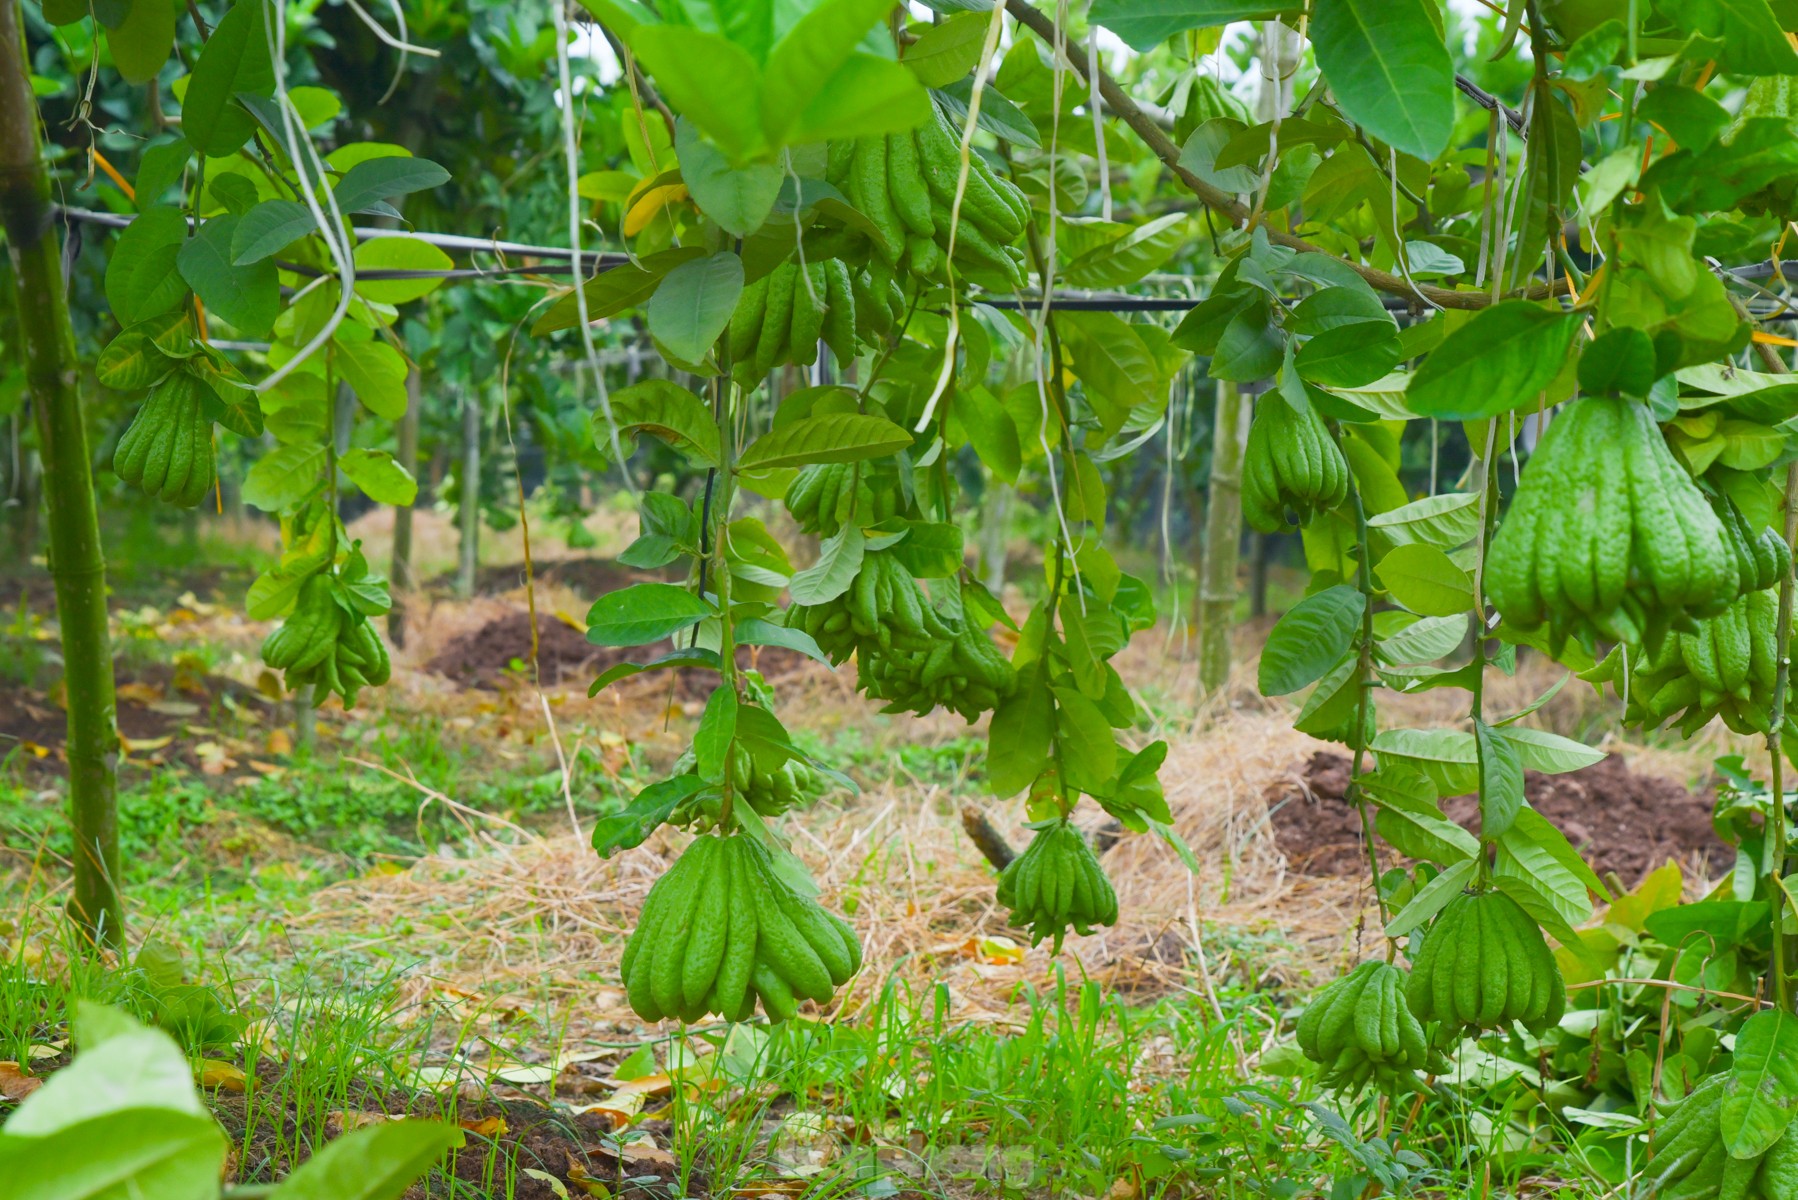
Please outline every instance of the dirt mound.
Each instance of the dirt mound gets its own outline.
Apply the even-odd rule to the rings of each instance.
[[[1525,772],[1525,791],[1530,804],[1559,828],[1602,876],[1612,872],[1629,887],[1671,858],[1710,877],[1727,868],[1735,853],[1717,838],[1711,825],[1712,794],[1691,792],[1674,782],[1632,772],[1620,756],[1612,755],[1590,767],[1558,776]],[[1268,790],[1269,813],[1277,844],[1295,870],[1312,875],[1355,876],[1367,870],[1358,814],[1343,798],[1351,765],[1344,755],[1320,750]],[[1471,830],[1477,818],[1477,799],[1471,795],[1444,800],[1445,814]]]
[[[497,688],[503,678],[512,673],[527,680],[531,651],[531,618],[527,610],[518,610],[499,616],[449,642],[427,665],[427,669],[470,687]],[[594,645],[581,633],[553,615],[538,614],[538,665],[545,685],[588,680],[617,662],[631,660],[633,651]]]
[[[590,601],[604,594],[639,582],[677,580],[680,576],[671,570],[655,571],[640,571],[620,565],[608,558],[533,560],[531,574],[534,583],[540,586],[561,585]],[[524,562],[481,566],[476,573],[475,593],[479,595],[498,595],[525,587],[526,574]],[[429,585],[435,590],[449,591],[455,586],[455,571],[450,571],[433,578]]]

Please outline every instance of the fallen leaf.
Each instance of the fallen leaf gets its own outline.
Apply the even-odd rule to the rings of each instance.
[[[1136,1200],[1140,1195],[1140,1188],[1133,1179],[1126,1177],[1120,1177],[1111,1184],[1107,1194],[1107,1200]]]
[[[585,1195],[592,1197],[609,1198],[612,1192],[606,1183],[588,1173],[583,1166],[571,1161],[567,1174],[567,1179]]]
[[[523,1168],[521,1172],[524,1176],[537,1180],[545,1185],[561,1200],[570,1200],[570,1194],[562,1180],[546,1172],[533,1168]]]
[[[61,1039],[53,1043],[42,1043],[32,1044],[28,1049],[28,1058],[34,1061],[60,1057],[66,1048],[66,1039]]]
[[[328,1137],[336,1137],[347,1131],[388,1122],[393,1119],[385,1114],[361,1111],[333,1111],[326,1115],[326,1132]]]
[[[515,1064],[505,1065],[491,1072],[491,1078],[504,1082],[522,1086],[545,1084],[553,1081],[559,1072],[553,1065]]]
[[[492,1138],[505,1135],[510,1129],[502,1116],[489,1116],[476,1120],[465,1120],[457,1122],[461,1128],[478,1136]]]
[[[146,705],[162,700],[165,694],[162,687],[139,681],[130,681],[118,685],[115,693],[118,700]]]
[[[21,749],[26,753],[40,759],[46,758],[51,752],[49,748],[29,740],[21,740],[19,744]]]
[[[22,1069],[17,1061],[0,1061],[0,1100],[16,1102],[21,1101],[42,1086],[42,1079],[31,1075]]]
[[[621,1148],[625,1161],[631,1164],[653,1164],[666,1167],[676,1166],[676,1159],[672,1153],[645,1141],[633,1141],[624,1144]]]
[[[205,1089],[217,1089],[234,1093],[244,1093],[247,1089],[247,1080],[243,1071],[232,1063],[215,1059],[202,1059],[195,1073],[196,1084]]]
[[[265,739],[265,751],[271,755],[285,756],[292,752],[292,738],[285,729],[276,728],[269,731]]]
[[[1026,950],[1024,946],[1003,935],[990,935],[979,938],[974,947],[973,955],[982,962],[992,965],[1014,965],[1024,961]]]
[[[188,701],[172,700],[159,700],[145,705],[149,710],[165,715],[181,717],[197,716],[201,710],[198,705]]]

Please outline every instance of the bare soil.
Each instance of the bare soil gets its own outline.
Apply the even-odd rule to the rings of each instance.
[[[1733,851],[1718,839],[1710,823],[1715,797],[1708,789],[1695,793],[1672,781],[1632,771],[1620,756],[1613,754],[1593,766],[1559,776],[1525,772],[1525,792],[1530,804],[1560,829],[1601,876],[1613,874],[1628,887],[1671,859],[1693,874],[1713,879],[1733,862]],[[1307,875],[1353,877],[1367,870],[1359,816],[1344,799],[1351,764],[1343,754],[1320,750],[1269,787],[1267,797],[1276,843],[1294,870]],[[1445,815],[1471,830],[1477,819],[1477,797],[1460,795],[1443,801]]]

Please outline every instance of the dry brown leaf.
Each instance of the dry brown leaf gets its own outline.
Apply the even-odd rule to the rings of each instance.
[[[570,1200],[570,1195],[563,1181],[550,1173],[533,1168],[523,1168],[520,1173],[526,1177],[534,1179],[542,1183],[547,1187],[561,1200]]]
[[[327,1137],[335,1137],[351,1130],[384,1123],[394,1119],[386,1114],[373,1112],[347,1111],[332,1111],[327,1116],[325,1125]]]
[[[800,1179],[781,1179],[757,1182],[732,1188],[732,1195],[740,1197],[801,1196],[811,1187],[811,1181]]]
[[[1113,1181],[1107,1193],[1107,1200],[1137,1200],[1141,1193],[1140,1188],[1136,1181],[1129,1177],[1121,1177]]]
[[[43,1079],[31,1075],[20,1067],[16,1061],[0,1061],[0,1099],[15,1102],[21,1101],[42,1086]]]
[[[292,752],[292,738],[285,729],[275,728],[267,733],[264,744],[266,752],[271,755],[284,756]]]
[[[19,745],[24,752],[40,759],[48,757],[51,752],[49,748],[29,740],[20,740]]]
[[[127,737],[121,734],[120,741],[123,748],[127,753],[148,753],[160,750],[169,746],[174,740],[172,735],[140,739]]]
[[[588,1173],[583,1166],[571,1161],[567,1174],[568,1181],[581,1191],[583,1195],[594,1197],[609,1198],[612,1192],[606,1183]]]
[[[162,687],[142,681],[130,681],[117,685],[116,698],[121,701],[129,701],[145,705],[162,700],[165,694]]]

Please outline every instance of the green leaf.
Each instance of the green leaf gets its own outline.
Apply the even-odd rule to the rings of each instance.
[[[691,363],[702,362],[729,323],[743,288],[743,261],[733,253],[721,252],[710,257],[681,264],[666,274],[647,304],[646,317],[650,333],[678,359]]]
[[[790,140],[807,140],[791,135],[812,104],[851,83],[836,76],[853,59],[864,36],[892,10],[891,0],[824,0],[811,6],[769,53],[763,78],[760,111],[762,133],[770,144],[778,146]],[[906,78],[921,99],[924,94],[907,73]],[[757,107],[752,104],[746,113],[751,120],[757,116]]]
[[[1303,379],[1323,386],[1347,388],[1363,386],[1385,377],[1404,357],[1396,328],[1387,320],[1334,327],[1309,338],[1295,355],[1295,366]]]
[[[1656,7],[1684,31],[1715,40],[1720,66],[1726,72],[1743,75],[1798,75],[1798,54],[1794,51],[1767,0],[1660,0]]]
[[[242,490],[243,501],[266,512],[279,513],[292,509],[314,492],[322,483],[322,473],[326,460],[326,447],[321,444],[307,445],[281,445],[259,458],[246,474]]]
[[[720,455],[717,430],[708,407],[694,393],[668,380],[647,380],[612,393],[610,400],[611,412],[626,454],[630,453],[632,440],[637,432],[650,432],[701,466],[718,466]],[[601,455],[609,458],[613,448],[602,409],[589,416],[594,443]]]
[[[206,388],[202,398],[207,416],[240,437],[260,438],[265,430],[264,415],[257,396],[231,361],[215,349],[208,347],[203,352],[185,361],[185,368]]]
[[[368,159],[351,167],[335,185],[333,191],[339,209],[347,214],[364,209],[377,201],[438,187],[450,180],[450,174],[446,169],[431,160],[409,156]]]
[[[1109,722],[1096,704],[1076,689],[1056,686],[1052,689],[1056,704],[1055,725],[1059,767],[1068,786],[1089,794],[1103,794],[1117,772],[1117,745]]]
[[[185,216],[174,207],[156,206],[143,211],[114,241],[105,276],[106,298],[121,324],[129,326],[176,308],[189,290],[178,269],[177,260],[189,232]]]
[[[811,566],[794,574],[788,582],[788,590],[796,604],[811,605],[826,603],[845,594],[861,568],[866,552],[865,536],[858,525],[847,523],[833,536],[822,541],[819,559]]]
[[[167,61],[173,47],[177,12],[175,5],[168,0],[130,0],[129,10],[123,23],[105,33],[114,62],[126,84],[141,85],[154,79]]]
[[[328,1142],[273,1189],[276,1200],[395,1200],[449,1151],[465,1144],[464,1132],[456,1126],[435,1121],[410,1119],[384,1122],[352,1130]]]
[[[1607,757],[1605,752],[1551,732],[1512,725],[1502,730],[1499,735],[1514,744],[1524,768],[1547,774],[1567,773],[1594,765]]]
[[[684,587],[658,582],[644,582],[613,591],[599,598],[589,610],[587,638],[592,644],[604,646],[637,646],[662,640],[715,614],[714,606]]]
[[[186,1057],[166,1033],[145,1027],[120,1010],[78,1000],[74,1034],[79,1051],[72,1064],[57,1071],[6,1121],[4,1134],[24,1138],[38,1138],[100,1118],[132,1111],[150,1110],[210,1119],[194,1088]]]
[[[1263,695],[1286,695],[1319,680],[1353,645],[1365,611],[1365,597],[1352,586],[1340,584],[1308,597],[1282,616],[1268,636],[1258,666],[1258,686]]]
[[[1385,936],[1396,940],[1427,924],[1452,900],[1461,894],[1471,882],[1478,868],[1478,860],[1470,858],[1453,863],[1416,892],[1408,904],[1385,925]]]
[[[1469,622],[1468,613],[1460,612],[1446,617],[1424,617],[1381,639],[1376,648],[1380,659],[1385,663],[1405,665],[1434,662],[1455,651],[1465,638]]]
[[[155,206],[162,200],[166,192],[180,180],[193,153],[191,145],[183,138],[173,135],[165,135],[145,147],[140,158],[134,185],[135,195],[134,204],[140,212]]]
[[[226,1147],[224,1133],[209,1116],[158,1108],[137,1108],[113,1112],[39,1136],[20,1136],[9,1127],[0,1134],[0,1176],[7,1180],[7,1200],[107,1200],[135,1196],[153,1196],[160,1200],[215,1200]]]
[[[1472,578],[1441,550],[1425,543],[1411,543],[1395,547],[1375,567],[1375,575],[1396,601],[1418,615],[1444,617],[1465,613],[1472,607]]]
[[[1259,176],[1253,165],[1240,165],[1219,168],[1217,163],[1222,153],[1244,130],[1242,122],[1226,117],[1218,117],[1204,122],[1190,135],[1181,150],[1177,165],[1220,190],[1236,194],[1245,194],[1253,191],[1259,184]]]
[[[622,811],[601,817],[595,824],[592,840],[593,848],[603,860],[616,851],[634,849],[666,821],[677,807],[704,787],[704,781],[696,774],[684,774],[647,786]]]
[[[637,26],[627,40],[669,105],[707,135],[734,163],[748,160],[767,144],[762,125],[763,74],[747,51],[719,34],[691,27],[663,24]]]
[[[264,261],[238,266],[232,262],[231,246],[237,225],[243,218],[229,215],[212,218],[202,224],[197,234],[183,245],[177,255],[177,268],[211,314],[227,322],[248,338],[266,337],[280,311],[278,272],[273,262]]]
[[[1424,498],[1368,519],[1369,527],[1398,545],[1427,544],[1446,550],[1466,544],[1479,530],[1479,493],[1444,493]]]
[[[1401,152],[1430,162],[1446,148],[1454,123],[1454,68],[1436,21],[1422,0],[1317,0],[1309,32],[1319,67],[1344,114],[1370,134]]]
[[[957,524],[895,518],[878,526],[881,531],[905,530],[906,536],[886,551],[902,564],[915,579],[945,579],[958,575],[964,564],[964,541],[961,529]]]
[[[1399,760],[1382,763],[1380,770],[1360,778],[1358,786],[1380,809],[1375,819],[1379,834],[1405,855],[1440,863],[1453,863],[1478,854],[1478,839],[1444,816],[1438,805],[1436,790],[1422,771]]]
[[[731,746],[736,737],[739,697],[732,686],[718,686],[710,695],[694,735],[692,746],[696,766],[700,776],[710,782],[717,782],[723,779],[729,759]],[[743,787],[748,781],[734,780],[736,786]]]
[[[1752,1159],[1762,1155],[1785,1135],[1798,1109],[1798,1017],[1780,1010],[1767,1010],[1750,1017],[1737,1033],[1730,1079],[1725,1083],[1719,1116],[1719,1127],[1726,1150],[1736,1159]]]
[[[1585,883],[1553,851],[1533,836],[1534,827],[1521,820],[1497,840],[1499,844],[1492,876],[1502,891],[1511,896],[1561,943],[1574,949],[1581,942],[1573,927],[1591,918],[1592,904]]]
[[[409,401],[406,389],[407,365],[402,355],[390,345],[364,336],[360,338],[349,332],[351,326],[347,322],[340,326],[332,342],[334,364],[342,379],[371,413],[388,420],[398,420],[404,417]]]
[[[907,50],[902,63],[927,87],[943,87],[968,74],[978,64],[990,18],[986,12],[964,12],[954,14],[931,26]]]
[[[1053,696],[1043,684],[1038,669],[1020,672],[1018,688],[995,710],[990,722],[987,758],[987,779],[989,791],[1001,798],[1012,796],[1030,786],[1049,767],[1051,742],[1055,727]]]
[[[189,143],[207,157],[219,158],[235,153],[249,139],[255,128],[254,118],[234,99],[241,93],[269,97],[274,91],[274,74],[269,52],[261,0],[237,0],[216,26],[202,48],[185,93],[182,106],[182,130]]]
[[[1119,431],[1133,408],[1155,405],[1165,398],[1157,395],[1159,369],[1146,343],[1128,322],[1113,314],[1100,312],[1068,312],[1057,317],[1063,340],[1088,397],[1098,412],[1106,435]]]
[[[949,403],[950,419],[958,422],[982,463],[997,478],[1007,483],[1016,483],[1021,466],[1022,452],[1016,424],[1006,409],[984,386],[957,389]]]
[[[1384,764],[1387,755],[1408,761],[1430,779],[1441,795],[1459,795],[1477,791],[1479,784],[1474,736],[1468,731],[1434,728],[1430,729],[1395,729],[1380,731],[1369,744]]]
[[[105,387],[127,391],[147,388],[168,374],[177,362],[161,352],[146,333],[128,328],[116,336],[99,355],[95,369],[96,379]]]
[[[740,645],[776,646],[797,652],[826,666],[832,665],[812,637],[801,629],[778,625],[760,618],[749,618],[736,623],[733,627],[734,640]]]
[[[1095,0],[1089,19],[1110,30],[1137,51],[1149,51],[1174,35],[1193,29],[1215,27],[1241,21],[1259,21],[1298,9],[1300,5],[1281,3],[1277,0]]]
[[[675,248],[647,256],[638,263],[610,268],[582,285],[587,301],[589,320],[597,322],[646,302],[667,273],[681,263],[706,256],[705,249],[696,246]],[[532,326],[533,335],[541,335],[575,327],[579,322],[578,302],[571,288],[559,298]]]
[[[1117,239],[1083,252],[1066,267],[1063,275],[1069,285],[1082,288],[1115,288],[1133,284],[1165,265],[1186,241],[1189,227],[1187,213],[1173,212],[1149,221]]]
[[[1560,372],[1581,322],[1578,315],[1540,307],[1523,300],[1510,300],[1482,310],[1446,338],[1415,373],[1406,391],[1406,405],[1417,414],[1452,420],[1474,420],[1503,413],[1535,401]]]
[[[789,142],[802,143],[876,136],[913,129],[930,119],[931,105],[929,94],[911,73],[897,63],[868,54],[853,54],[832,76],[828,87],[819,91],[787,135]]]
[[[417,495],[417,481],[386,450],[351,448],[338,459],[338,466],[369,498],[381,504],[405,507],[412,505]]]
[[[421,298],[443,286],[443,278],[424,278],[381,280],[361,278],[361,272],[368,271],[405,270],[412,271],[442,271],[453,267],[453,260],[441,249],[419,238],[405,237],[382,237],[360,243],[354,250],[353,261],[358,274],[355,286],[357,295],[380,304],[397,305]]]
[[[1515,747],[1477,717],[1474,722],[1475,743],[1479,754],[1481,833],[1482,839],[1494,839],[1502,836],[1511,829],[1525,803],[1523,768]]]
[[[984,87],[976,126],[1003,141],[1029,149],[1041,149],[1041,141],[1035,126],[1027,114],[992,87]],[[933,91],[939,106],[952,123],[965,127],[972,93],[972,79],[961,79]]]
[[[231,258],[234,265],[246,265],[270,257],[316,229],[316,224],[305,206],[295,201],[277,199],[262,202],[244,216],[236,225],[231,244]]]
[[[883,417],[852,413],[834,413],[803,418],[769,431],[746,448],[738,464],[743,470],[764,469],[824,463],[850,463],[890,455],[912,444],[912,437],[905,430]]]
[[[785,177],[782,167],[773,163],[748,163],[735,168],[723,154],[699,136],[693,126],[683,119],[677,122],[676,145],[682,179],[700,210],[729,234],[746,239],[762,227],[774,205]]]

